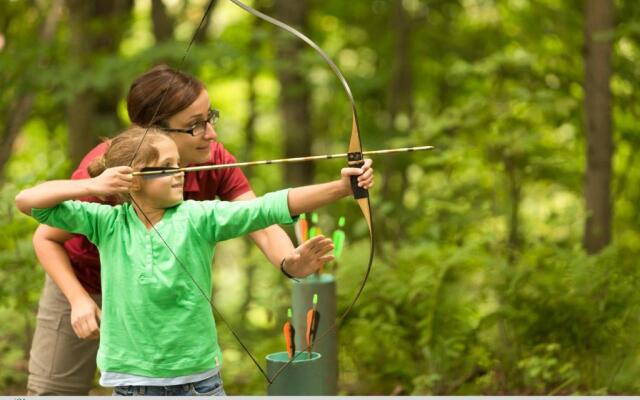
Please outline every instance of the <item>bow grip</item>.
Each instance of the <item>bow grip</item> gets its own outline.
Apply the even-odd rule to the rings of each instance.
[[[368,190],[358,186],[357,176],[351,175],[350,179],[352,190],[355,199],[368,198],[369,195]],[[349,167],[359,168],[364,165],[363,157],[361,152],[351,152],[347,154],[347,158]]]

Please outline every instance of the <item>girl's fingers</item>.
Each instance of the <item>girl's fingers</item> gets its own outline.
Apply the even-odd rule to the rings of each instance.
[[[368,168],[362,175],[361,174],[358,178],[359,181],[364,181],[362,180],[370,179],[373,175],[373,170],[372,168]]]
[[[131,182],[133,181],[133,175],[129,174],[122,174],[121,177],[124,181]]]
[[[344,176],[358,176],[365,172],[362,168],[347,167],[341,169],[341,174]]]

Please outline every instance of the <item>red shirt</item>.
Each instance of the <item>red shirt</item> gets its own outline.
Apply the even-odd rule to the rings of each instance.
[[[249,183],[243,172],[238,168],[227,168],[216,170],[191,172],[185,173],[184,188],[184,198],[196,200],[212,200],[218,197],[223,200],[231,200],[251,190]],[[100,262],[97,247],[82,235],[75,235],[64,244],[75,273],[80,282],[89,293],[101,293],[100,278]],[[102,143],[94,148],[86,155],[72,175],[72,179],[83,179],[90,178],[87,169],[92,160],[104,154],[107,148],[107,143]],[[192,165],[219,164],[235,163],[236,159],[219,142],[211,142],[212,156],[206,163]],[[86,201],[104,203],[106,202],[94,197],[88,197],[80,200]]]

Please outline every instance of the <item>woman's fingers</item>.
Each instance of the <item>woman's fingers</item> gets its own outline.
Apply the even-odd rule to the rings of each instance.
[[[315,236],[304,243],[303,243],[301,251],[306,251],[311,253],[326,252],[333,248],[333,243],[331,239],[327,238],[322,235],[317,235],[319,236]]]
[[[320,256],[318,259],[319,262],[326,263],[334,260],[336,258],[332,255],[334,254],[325,254],[327,255]]]
[[[78,320],[74,326],[74,330],[76,334],[79,338],[84,339],[88,334],[88,329],[86,325],[86,321],[84,320]]]
[[[331,240],[327,239],[326,241],[321,242],[316,246],[313,249],[313,253],[317,255],[320,254],[325,254],[333,250],[334,246]]]

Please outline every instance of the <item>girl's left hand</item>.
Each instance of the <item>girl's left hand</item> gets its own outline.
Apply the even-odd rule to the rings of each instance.
[[[360,168],[349,167],[341,169],[341,180],[345,187],[351,193],[351,187],[350,176],[358,176],[358,186],[366,189],[370,189],[374,185],[373,168],[371,168],[372,163],[372,159],[364,159],[364,165]]]

